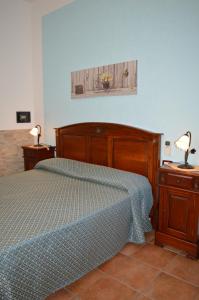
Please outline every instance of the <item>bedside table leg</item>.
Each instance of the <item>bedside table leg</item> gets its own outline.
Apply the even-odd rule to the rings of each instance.
[[[158,232],[155,232],[155,245],[160,246],[158,247],[163,247],[164,245],[164,243],[160,242],[160,241],[158,237]]]
[[[159,247],[163,248],[164,244],[163,244],[157,240],[155,238],[155,245],[159,246]]]

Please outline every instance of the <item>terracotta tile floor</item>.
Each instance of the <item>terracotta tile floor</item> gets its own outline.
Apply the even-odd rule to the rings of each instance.
[[[154,234],[152,232],[146,235],[147,244],[139,245],[129,243],[122,249],[120,253],[107,262],[103,264],[98,268],[92,271],[74,283],[49,296],[46,300],[135,300],[199,300],[199,260],[192,260],[184,256],[182,251],[177,250],[173,248],[161,248],[154,245]]]

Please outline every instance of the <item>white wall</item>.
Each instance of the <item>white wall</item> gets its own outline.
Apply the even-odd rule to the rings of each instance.
[[[33,83],[32,60],[32,36],[31,13],[31,6],[22,0],[1,0],[0,3],[0,76],[0,130],[17,129],[28,128],[32,127],[32,123],[16,124],[16,111],[30,111],[31,113],[32,120],[34,120],[33,98]]]

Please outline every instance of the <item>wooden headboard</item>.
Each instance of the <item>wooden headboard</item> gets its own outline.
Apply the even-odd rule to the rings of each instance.
[[[81,123],[65,126],[60,128],[56,128],[56,145],[57,157],[67,158],[102,165],[133,172],[146,176],[151,183],[155,201],[156,203],[157,183],[157,171],[160,164],[160,152],[161,134],[151,132],[141,129],[119,124],[91,122],[89,123]]]

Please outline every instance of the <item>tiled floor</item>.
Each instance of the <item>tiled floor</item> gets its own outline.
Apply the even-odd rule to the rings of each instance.
[[[174,249],[161,248],[154,245],[154,234],[150,233],[146,235],[147,243],[143,245],[127,244],[118,255],[113,258],[74,283],[49,296],[46,300],[134,300],[199,300],[199,260],[192,260],[184,256],[182,251],[178,251]]]

